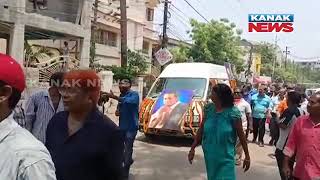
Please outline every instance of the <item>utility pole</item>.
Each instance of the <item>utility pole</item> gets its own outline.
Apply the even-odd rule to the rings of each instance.
[[[288,46],[286,46],[286,50],[284,51],[285,55],[285,70],[287,68],[288,54],[291,52],[289,51],[288,50]]]
[[[168,16],[168,0],[165,0],[164,3],[164,11],[163,26],[162,42],[162,48],[166,48],[167,44],[167,32]]]
[[[92,30],[91,33],[91,39],[93,39],[94,44],[96,41],[96,36],[95,36],[97,28],[98,12],[99,0],[95,0],[93,5],[94,9],[93,10],[94,14],[94,18],[93,23],[91,30]]]
[[[127,9],[126,0],[120,0],[120,8],[121,18],[120,22],[121,36],[121,67],[126,67],[127,65]]]
[[[273,69],[272,78],[274,78],[275,70],[276,63],[277,59],[277,44],[278,40],[279,40],[277,35],[276,34],[275,41],[275,54],[276,52],[275,57],[273,64]]]
[[[97,24],[98,16],[98,12],[99,0],[94,0],[93,8],[94,18],[93,16],[93,21],[91,27],[91,32],[90,53],[90,60],[89,64],[90,68],[94,68],[95,62],[95,55],[96,57],[95,51],[96,37],[96,33],[98,28]]]
[[[253,45],[251,42],[250,44],[249,59],[247,72],[246,83],[249,83],[249,77],[251,73],[251,68],[253,61]]]
[[[168,6],[169,0],[165,0],[164,3],[164,11],[163,22],[163,26],[162,39],[161,48],[163,49],[167,47],[168,38],[167,36],[167,32],[168,16]],[[164,69],[164,66],[161,66],[161,73]]]

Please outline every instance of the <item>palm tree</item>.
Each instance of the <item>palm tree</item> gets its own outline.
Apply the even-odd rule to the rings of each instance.
[[[39,59],[47,57],[48,56],[50,57],[54,54],[48,48],[44,47],[40,47],[39,49],[35,49],[33,45],[29,44],[30,43],[26,40],[24,44],[25,50],[25,66],[27,67],[32,66],[36,63],[40,63]]]

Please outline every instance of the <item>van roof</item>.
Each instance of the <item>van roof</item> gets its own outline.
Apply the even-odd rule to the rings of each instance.
[[[206,78],[227,79],[228,79],[228,75],[224,66],[208,63],[175,63],[167,66],[164,70],[160,75],[159,77],[162,78],[166,77],[173,78],[185,77]]]

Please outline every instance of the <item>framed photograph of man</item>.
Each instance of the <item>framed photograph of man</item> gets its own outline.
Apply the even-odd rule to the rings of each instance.
[[[183,117],[192,101],[193,95],[193,91],[189,90],[182,90],[176,91],[168,90],[164,90],[159,97],[153,109],[152,114],[149,125],[149,128],[154,128],[158,129],[171,130],[182,131],[183,119]]]

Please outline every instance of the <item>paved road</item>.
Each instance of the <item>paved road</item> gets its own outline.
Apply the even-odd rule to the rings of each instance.
[[[134,149],[135,151],[134,156],[135,162],[131,169],[130,180],[206,180],[206,174],[202,150],[199,146],[196,151],[195,159],[193,165],[190,165],[187,160],[187,155],[191,142],[190,140],[174,138],[157,138],[150,141],[141,134],[139,134],[135,143]],[[238,180],[276,180],[280,179],[275,160],[269,155],[274,151],[273,147],[267,146],[263,148],[258,147],[256,144],[249,144],[249,148],[252,160],[252,165],[250,170],[245,174],[239,167],[237,170],[237,174]]]

